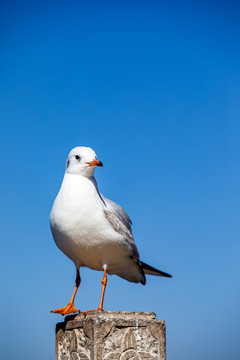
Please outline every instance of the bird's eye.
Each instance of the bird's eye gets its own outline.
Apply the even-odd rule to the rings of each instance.
[[[74,157],[78,160],[80,160],[80,156],[78,155],[77,155]]]

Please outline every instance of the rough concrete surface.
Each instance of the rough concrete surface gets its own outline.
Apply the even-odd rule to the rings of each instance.
[[[57,324],[56,331],[56,360],[144,360],[148,359],[165,360],[166,356],[165,323],[163,320],[156,320],[156,316],[154,313],[142,312],[107,312],[97,312],[67,316],[64,322]]]

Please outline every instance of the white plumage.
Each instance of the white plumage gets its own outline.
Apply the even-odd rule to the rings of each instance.
[[[50,224],[54,240],[59,249],[69,257],[75,264],[77,271],[80,267],[85,266],[95,270],[106,270],[107,273],[118,275],[127,280],[133,282],[141,282],[145,284],[145,272],[157,275],[170,276],[139,261],[139,254],[132,235],[131,226],[131,220],[123,209],[117,204],[101,195],[98,190],[97,184],[93,175],[96,166],[102,166],[102,163],[96,159],[96,154],[91,148],[83,147],[76,147],[70,153],[67,160],[65,173],[61,188],[55,200],[50,216]],[[64,314],[69,313],[65,308],[54,311]]]

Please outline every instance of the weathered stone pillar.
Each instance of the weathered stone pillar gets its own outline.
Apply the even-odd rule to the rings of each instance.
[[[57,324],[56,331],[56,360],[141,360],[151,359],[162,360],[166,360],[165,322],[161,320],[155,320],[156,316],[154,313],[138,312],[94,312],[86,315],[80,314],[73,316],[67,316],[64,322]]]

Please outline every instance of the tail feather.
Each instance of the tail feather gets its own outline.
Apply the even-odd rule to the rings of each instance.
[[[145,274],[160,276],[167,277],[171,277],[173,276],[169,274],[159,270],[147,264],[142,261],[140,261],[141,266]]]

